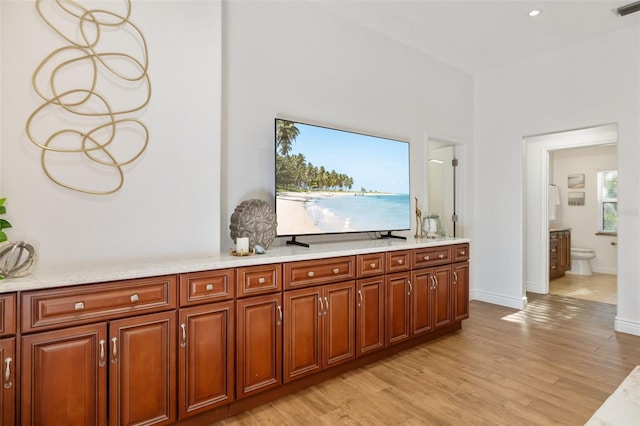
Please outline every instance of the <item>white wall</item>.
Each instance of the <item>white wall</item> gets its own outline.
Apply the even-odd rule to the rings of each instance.
[[[572,247],[582,247],[593,248],[596,252],[596,257],[590,262],[594,272],[613,274],[617,273],[617,247],[611,245],[611,241],[617,241],[615,236],[596,235],[598,228],[598,200],[597,175],[598,171],[617,170],[617,150],[615,145],[566,149],[553,151],[550,156],[550,164],[552,171],[552,177],[551,182],[556,184],[560,190],[561,196],[561,203],[556,209],[557,214],[554,226],[566,226],[572,229],[571,237]],[[581,191],[585,193],[585,206],[568,205],[567,197],[569,191]],[[568,188],[568,176],[574,174],[585,174],[585,188],[573,189]]]
[[[223,248],[233,245],[229,235],[229,218],[236,206],[245,199],[256,197],[273,202],[273,165],[274,161],[273,118],[280,117],[411,141],[411,195],[418,196],[423,207],[426,202],[426,180],[425,165],[426,153],[425,130],[453,136],[461,140],[470,141],[472,133],[472,77],[464,73],[347,21],[310,2],[274,1],[244,1],[224,3],[224,129],[223,178],[228,184],[223,195],[221,230]],[[414,229],[406,235],[413,235]]]
[[[139,117],[150,130],[150,141],[147,150],[137,162],[125,168],[124,188],[111,196],[99,196],[72,192],[51,182],[41,170],[39,152],[26,138],[25,124],[29,116],[41,103],[31,88],[31,75],[45,56],[62,45],[61,39],[37,17],[34,1],[2,1],[1,6],[1,74],[0,147],[2,152],[0,194],[7,198],[8,218],[15,227],[9,231],[10,240],[27,240],[35,245],[39,257],[38,270],[68,269],[75,266],[164,257],[204,255],[219,250],[221,118],[221,3],[217,1],[155,1],[133,2],[131,20],[145,36],[149,51],[149,70],[152,87],[152,101]],[[127,95],[112,93],[115,102],[126,101]],[[116,2],[97,4],[104,8],[115,7]],[[88,179],[79,171],[81,179]]]
[[[588,127],[605,123],[618,123],[619,189],[618,282],[619,290],[616,330],[640,334],[640,261],[640,235],[639,231],[640,199],[637,183],[640,178],[640,171],[637,166],[640,156],[640,104],[640,29],[636,26],[611,33],[571,46],[479,74],[475,76],[474,207],[474,227],[471,236],[474,242],[474,267],[471,280],[475,282],[474,297],[482,300],[502,302],[516,307],[525,304],[524,281],[524,230],[527,219],[524,209],[524,183],[523,138],[527,136]]]

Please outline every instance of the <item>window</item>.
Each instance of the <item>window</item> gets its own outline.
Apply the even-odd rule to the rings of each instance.
[[[598,175],[598,231],[608,233],[617,233],[617,171],[600,171]]]

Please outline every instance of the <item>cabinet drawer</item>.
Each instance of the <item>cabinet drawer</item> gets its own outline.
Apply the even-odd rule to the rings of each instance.
[[[372,276],[381,275],[385,273],[385,258],[384,253],[375,253],[373,254],[365,254],[357,256],[357,273],[358,277],[365,277]]]
[[[280,264],[271,264],[267,265],[262,265],[237,268],[237,297],[264,294],[282,290],[281,268]]]
[[[235,294],[235,270],[232,268],[225,269],[181,274],[179,278],[180,292],[180,305],[185,306],[216,301],[228,300],[233,298]]]
[[[452,247],[453,251],[453,262],[460,262],[465,261],[469,259],[469,244],[457,244]]]
[[[284,263],[285,289],[299,288],[308,286],[349,280],[355,278],[355,256],[346,256],[340,257],[307,261],[303,261],[288,263]]]
[[[558,254],[558,244],[557,240],[552,240],[551,239],[549,248],[550,258],[557,258]]]
[[[411,262],[410,251],[406,250],[404,251],[395,251],[386,253],[387,267],[387,272],[391,273],[394,272],[399,272],[409,270],[411,266],[410,264]]]
[[[14,292],[10,294],[5,294],[0,297],[0,336],[3,337],[8,335],[12,335],[16,333],[16,296]]]
[[[164,276],[71,287],[66,287],[61,289],[26,292],[21,295],[21,301],[22,311],[21,315],[23,332],[73,325],[83,324],[99,320],[113,319],[140,313],[148,313],[177,308],[177,280],[175,275]]]
[[[434,247],[422,249],[415,249],[413,252],[413,268],[420,268],[449,263],[451,262],[451,246],[442,246],[440,247]]]

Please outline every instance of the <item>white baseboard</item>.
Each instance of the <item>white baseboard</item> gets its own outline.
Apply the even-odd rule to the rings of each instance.
[[[614,327],[615,331],[640,336],[640,322],[636,321],[632,321],[621,319],[623,318],[615,317]]]
[[[476,290],[472,290],[470,293],[470,299],[489,303],[512,308],[521,310],[526,308],[527,304],[527,300],[526,296],[521,298],[515,298],[494,293],[484,291]]]
[[[543,294],[547,293],[544,290],[542,283],[537,283],[527,282],[526,284],[526,288],[527,292],[537,293],[539,294]]]
[[[613,267],[594,267],[592,268],[593,272],[604,274],[615,275],[617,274],[617,268]]]

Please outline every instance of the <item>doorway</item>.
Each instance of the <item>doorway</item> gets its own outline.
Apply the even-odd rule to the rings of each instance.
[[[566,179],[564,175],[560,177],[553,175],[553,160],[554,152],[571,149],[586,149],[617,143],[617,124],[609,124],[595,127],[534,136],[524,138],[526,157],[526,203],[525,210],[526,214],[525,229],[525,274],[526,292],[549,294],[549,196],[548,189],[553,180]],[[561,199],[562,206],[568,203],[568,182],[563,181],[564,195]],[[592,223],[592,231],[596,234],[596,223]],[[560,225],[571,227],[571,222]],[[579,170],[575,170],[574,174],[581,174]],[[585,241],[582,237],[579,244]]]

